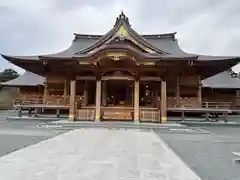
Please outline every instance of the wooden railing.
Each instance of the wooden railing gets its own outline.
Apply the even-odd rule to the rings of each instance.
[[[232,107],[232,102],[209,102],[205,101],[201,103],[202,104],[197,106],[196,104],[189,103],[185,103],[178,106],[177,105],[175,106],[167,106],[171,108],[178,107],[193,108],[211,108],[226,109],[230,109],[235,107]]]
[[[160,120],[160,109],[156,108],[148,108],[142,107],[144,108],[140,108],[140,121],[143,122],[154,122],[158,123],[162,122]]]
[[[168,97],[167,106],[170,108],[174,107],[178,107],[201,108],[235,108],[234,102],[226,101],[223,102],[219,101],[204,101],[201,103],[200,104],[197,97],[184,97],[186,98],[181,97],[180,99],[180,103],[178,104],[177,105],[177,101],[175,97]]]
[[[69,105],[69,96],[65,98],[61,95],[49,95],[47,98],[46,102],[44,102],[43,97],[37,96],[28,96],[24,95],[26,96],[20,96],[20,98],[17,98],[13,100],[13,105],[26,104],[45,104],[43,103],[50,105]],[[83,97],[79,96],[76,96],[76,102],[80,103],[82,102],[81,99]]]
[[[232,104],[232,102],[202,102],[202,107],[205,108],[219,108],[220,109],[221,108],[226,109],[230,109]]]
[[[43,99],[34,98],[32,99],[27,99],[17,98],[13,100],[13,104],[14,106],[21,105],[36,104],[42,104],[43,103]]]
[[[95,119],[95,107],[79,107],[81,108],[77,108],[76,111],[76,119],[82,121],[94,121]]]
[[[167,106],[171,108],[172,107],[180,107],[184,106],[189,107],[193,107],[197,108],[202,106],[201,105],[199,102],[197,97],[181,97],[180,100],[179,104],[177,104],[177,100],[176,97],[168,97],[167,102]]]

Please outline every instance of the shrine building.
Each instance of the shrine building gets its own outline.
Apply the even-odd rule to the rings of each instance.
[[[240,89],[240,83],[239,79],[229,76],[228,70],[239,63],[240,57],[211,56],[186,53],[179,46],[176,37],[176,33],[160,34],[139,34],[134,30],[125,14],[121,13],[112,28],[104,35],[76,34],[69,48],[59,53],[34,56],[22,56],[2,55],[2,57],[11,63],[26,70],[25,74],[16,79],[2,84],[4,86],[11,86],[20,88],[20,97],[14,103],[20,105],[37,106],[49,108],[60,107],[68,112],[69,121],[85,120],[92,121],[97,121],[120,120],[138,122],[151,122],[162,123],[167,122],[167,113],[173,112],[180,107],[199,109],[203,110],[212,106],[221,107],[226,107],[230,109],[236,109],[238,105],[238,89]]]

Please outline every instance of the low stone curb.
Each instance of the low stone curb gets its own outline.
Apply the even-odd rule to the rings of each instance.
[[[228,127],[240,127],[240,123],[232,122],[179,122],[179,124],[187,126],[212,126],[221,127],[219,126]]]
[[[7,117],[6,120],[19,121],[39,121],[48,122],[48,121],[50,122],[55,121],[59,121],[60,119],[61,118],[56,118],[46,117],[48,118],[44,117],[31,117],[25,116],[27,117]]]

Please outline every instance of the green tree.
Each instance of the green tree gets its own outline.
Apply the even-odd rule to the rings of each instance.
[[[0,82],[5,82],[16,78],[19,77],[18,71],[17,73],[15,70],[14,70],[10,68],[8,69],[3,70],[5,71],[0,72]]]

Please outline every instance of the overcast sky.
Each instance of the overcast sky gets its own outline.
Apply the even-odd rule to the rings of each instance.
[[[128,17],[133,28],[138,32],[142,34],[177,32],[177,36],[181,48],[190,53],[194,53],[212,55],[240,55],[240,0],[139,0],[0,0],[0,53],[11,55],[29,55],[51,53],[61,51],[69,46],[73,38],[73,33],[103,34],[112,28],[116,18],[122,10]],[[23,72],[23,71],[0,58],[0,70],[7,68],[12,67]],[[240,72],[240,66],[234,69]]]

